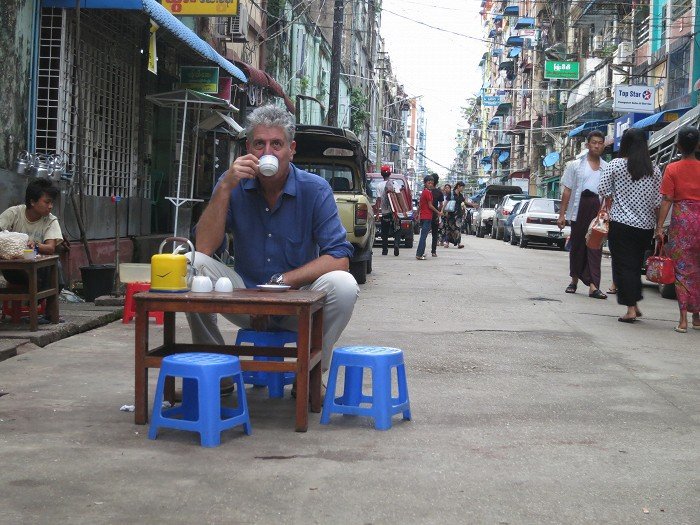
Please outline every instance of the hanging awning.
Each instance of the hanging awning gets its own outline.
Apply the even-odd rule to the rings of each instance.
[[[499,65],[498,69],[501,70],[510,70],[512,71],[514,67],[514,62],[512,61],[502,61]]]
[[[499,163],[504,163],[508,160],[510,156],[510,152],[508,151],[502,151],[499,156],[498,159]]]
[[[279,83],[270,75],[266,72],[256,68],[244,62],[238,60],[234,60],[235,65],[241,68],[246,74],[249,77],[248,84],[252,84],[267,88],[271,93],[283,99],[288,111],[295,114],[295,106],[292,100],[288,97]]]
[[[530,171],[529,169],[527,170],[523,170],[511,172],[509,176],[510,179],[517,178],[530,178]]]
[[[484,156],[480,161],[482,165],[491,164],[491,157],[489,156]]]
[[[496,116],[489,121],[488,127],[489,126],[499,125],[501,120],[500,117]]]
[[[494,14],[493,19],[495,21],[502,21],[503,19],[503,14],[497,13],[499,14]]]
[[[229,116],[218,111],[216,111],[211,115],[198,123],[197,129],[201,131],[213,131],[219,133],[226,133],[233,136],[238,136],[243,129],[234,119]]]
[[[510,47],[523,47],[524,43],[524,38],[519,36],[509,36],[505,44],[505,46]]]
[[[491,29],[488,35],[488,38],[495,38],[497,34],[497,33],[496,29]]]
[[[509,5],[504,9],[503,14],[505,16],[519,16],[519,6],[517,5]]]
[[[542,162],[543,166],[545,167],[549,167],[553,166],[559,161],[560,157],[560,153],[555,151],[550,153],[545,156]]]
[[[507,56],[510,58],[513,58],[518,56],[521,54],[522,48],[520,47],[513,47],[509,52]]]
[[[692,108],[689,107],[659,112],[642,119],[632,124],[631,127],[648,131],[656,131],[664,127],[668,124],[677,120]]]
[[[493,56],[500,56],[503,52],[503,48],[494,48],[491,52]]]
[[[81,8],[88,9],[111,9],[134,10],[142,11],[158,24],[159,28],[166,31],[189,47],[198,54],[216,64],[239,81],[245,83],[247,79],[244,73],[227,59],[215,51],[207,42],[202,39],[193,31],[186,26],[159,3],[155,0],[81,0]],[[75,8],[76,2],[72,0],[42,0],[42,7],[65,8]]]
[[[497,107],[495,115],[498,116],[503,116],[507,115],[510,111],[512,107],[512,103],[507,102],[503,102]]]
[[[533,29],[535,26],[535,18],[523,17],[518,19],[515,25],[515,30],[524,29]]]
[[[586,122],[575,128],[571,130],[568,134],[569,137],[573,137],[580,136],[581,134],[589,132],[595,129],[603,130],[613,119],[607,119],[605,120],[599,120]]]

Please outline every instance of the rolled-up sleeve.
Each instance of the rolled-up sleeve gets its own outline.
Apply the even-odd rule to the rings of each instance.
[[[313,231],[315,241],[319,248],[319,255],[329,255],[335,258],[350,258],[353,254],[354,250],[352,245],[347,240],[346,231],[341,222],[336,204],[330,186],[326,185],[317,195],[314,204]]]

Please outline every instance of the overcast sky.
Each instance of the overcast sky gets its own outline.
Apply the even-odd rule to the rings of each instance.
[[[457,129],[466,126],[460,115],[460,108],[465,105],[466,98],[476,92],[480,86],[478,63],[485,49],[484,43],[421,25],[407,18],[448,31],[482,38],[479,0],[383,0],[381,33],[385,40],[391,61],[394,74],[410,96],[424,95],[418,100],[425,109],[428,123],[427,134],[427,157],[446,167],[450,166],[455,157],[455,138]],[[428,168],[443,176],[448,170],[428,161]]]

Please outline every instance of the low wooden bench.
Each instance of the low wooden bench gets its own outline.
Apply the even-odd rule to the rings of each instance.
[[[34,259],[22,259],[0,260],[0,270],[22,270],[28,275],[28,286],[24,289],[19,289],[15,287],[0,288],[0,301],[27,301],[29,306],[30,331],[38,331],[38,301],[46,298],[46,315],[52,323],[57,324],[59,320],[58,293],[59,295],[58,264],[59,258],[56,254],[48,256],[38,256]],[[43,268],[50,268],[49,286],[39,291],[38,271]]]

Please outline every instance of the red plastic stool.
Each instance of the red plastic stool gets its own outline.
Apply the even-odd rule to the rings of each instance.
[[[134,282],[132,283],[127,283],[126,290],[123,318],[122,322],[127,325],[136,315],[133,296],[135,293],[149,291],[150,289],[150,283],[140,282]],[[164,313],[161,311],[148,311],[148,317],[154,317],[158,325],[164,323]]]
[[[21,317],[29,315],[29,306],[22,306],[22,301],[10,300],[5,300],[2,305],[2,320],[6,317],[10,317],[12,324],[19,324],[21,321]],[[41,298],[38,303],[37,315],[45,315],[46,300]]]

